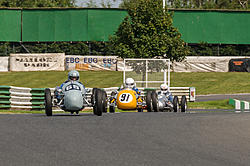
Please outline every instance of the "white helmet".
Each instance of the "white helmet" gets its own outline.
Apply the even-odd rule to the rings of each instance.
[[[125,88],[134,88],[135,86],[135,82],[133,78],[127,78],[125,81]]]
[[[69,72],[68,75],[68,80],[71,81],[69,80],[75,81],[79,80],[79,72],[75,70],[73,70]]]
[[[161,84],[160,88],[162,92],[166,93],[168,90],[168,85],[166,84]]]

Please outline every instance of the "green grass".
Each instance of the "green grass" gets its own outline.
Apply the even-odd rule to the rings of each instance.
[[[59,86],[62,83],[67,80],[67,76],[68,72],[66,71],[50,71],[45,72],[1,72],[0,75],[0,85],[8,85],[21,87],[38,88],[43,88]],[[102,88],[116,86],[120,86],[122,83],[122,72],[100,71],[80,71],[80,81],[87,87],[93,87]]]
[[[223,73],[215,72],[211,72],[207,73],[171,73],[171,86],[177,87],[180,86],[195,87],[196,89],[196,94],[199,95],[204,94],[202,95],[209,94],[223,94],[244,93],[250,93],[250,73],[244,72],[227,72]]]
[[[234,109],[234,106],[230,105],[229,104],[229,99],[225,99],[227,100],[218,100],[214,101],[198,102],[188,102],[188,108],[191,109]]]
[[[213,94],[222,94],[245,93],[250,93],[250,73],[242,72],[232,72],[222,73],[211,72],[207,73],[171,73],[171,86],[176,87],[196,87],[196,95]],[[9,85],[22,87],[37,88],[42,88],[59,86],[63,82],[67,79],[67,71],[59,72],[61,71],[52,71],[48,72],[0,72],[0,85]],[[122,82],[122,72],[112,71],[80,71],[80,79],[86,87],[96,87],[101,88],[121,86]]]

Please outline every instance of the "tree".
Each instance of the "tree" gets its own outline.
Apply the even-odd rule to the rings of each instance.
[[[168,0],[167,3],[171,8],[192,8],[209,9],[247,9],[250,3],[250,1],[248,0]]]
[[[116,0],[111,0],[113,1],[109,0],[104,1],[106,0],[102,0],[101,5],[102,8],[111,8],[114,2],[116,2]]]
[[[172,13],[170,13],[166,10],[167,9],[163,10],[162,0],[132,0],[128,6],[128,12],[129,16],[124,19],[114,36],[109,39],[113,45],[114,50],[115,54],[123,58],[169,58],[173,61],[179,61],[183,59],[189,52],[185,44],[181,38],[181,35],[175,27],[173,27],[172,20]]]
[[[0,7],[71,7],[75,6],[75,0],[0,0]]]
[[[97,8],[97,5],[95,1],[91,0],[90,0],[86,3],[86,7],[91,8]]]
[[[117,0],[101,0],[100,3],[101,4],[96,4],[98,3],[94,0],[89,0],[86,2],[87,1],[81,2],[80,6],[82,7],[95,8],[99,7],[104,8],[111,8]]]

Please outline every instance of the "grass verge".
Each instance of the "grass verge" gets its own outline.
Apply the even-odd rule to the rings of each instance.
[[[249,84],[250,77],[250,73],[244,72],[228,72],[224,73],[220,72],[207,72],[183,73],[179,73],[171,72],[171,86],[176,87],[196,87],[196,95],[217,94],[223,94],[246,93],[250,93],[250,82]],[[21,87],[37,88],[41,88],[54,87],[58,86],[67,79],[67,71],[47,71],[45,72],[0,72],[0,85],[9,85]],[[80,79],[83,84],[87,87],[95,87],[99,88],[114,87],[119,87],[122,83],[122,72],[116,71],[80,71]]]
[[[229,104],[229,99],[225,99],[227,100],[218,100],[214,101],[198,102],[188,102],[188,108],[191,109],[234,109],[234,106],[230,105]]]

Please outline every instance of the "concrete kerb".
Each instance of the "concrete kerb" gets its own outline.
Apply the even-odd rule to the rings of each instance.
[[[250,102],[246,101],[239,100],[235,99],[231,99],[230,97],[229,102],[229,104],[234,106],[235,108],[235,112],[250,112]]]

